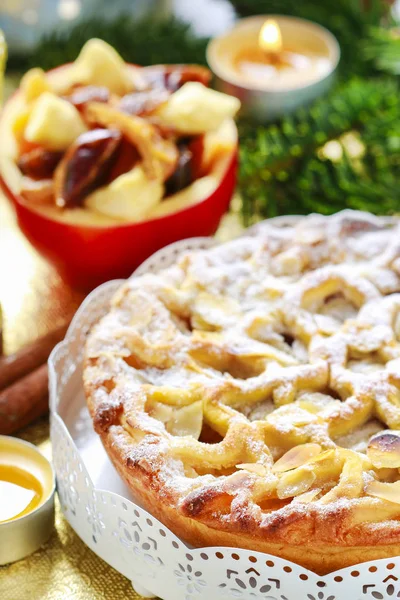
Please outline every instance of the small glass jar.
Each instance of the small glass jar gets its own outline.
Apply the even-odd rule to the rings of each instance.
[[[25,441],[12,437],[0,435],[0,565],[4,565],[21,559],[36,551],[47,541],[54,528],[54,512],[55,474],[51,464],[36,447]]]

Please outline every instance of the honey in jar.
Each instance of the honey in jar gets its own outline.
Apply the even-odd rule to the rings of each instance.
[[[54,503],[55,481],[54,472],[50,463],[36,447],[26,441],[13,437],[0,435],[0,566],[14,562],[27,556],[42,546],[48,539],[53,529],[54,519]]]
[[[42,484],[30,473],[14,465],[0,464],[0,523],[19,518],[32,511],[40,504],[43,494]]]

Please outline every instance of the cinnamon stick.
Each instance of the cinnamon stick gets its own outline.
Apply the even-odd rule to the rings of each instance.
[[[7,356],[0,357],[0,391],[6,388],[29,373],[33,371],[45,363],[55,345],[63,339],[67,330],[69,323],[66,323],[57,329],[25,346],[15,354]]]
[[[0,392],[0,434],[11,434],[20,429],[34,420],[47,413],[48,409],[48,375],[47,364],[42,364],[41,366]]]

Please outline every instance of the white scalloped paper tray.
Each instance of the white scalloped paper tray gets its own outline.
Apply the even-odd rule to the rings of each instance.
[[[365,563],[321,577],[295,564],[273,556],[241,549],[211,547],[200,549],[190,548],[137,503],[115,471],[94,431],[86,406],[82,385],[82,354],[86,336],[91,327],[107,310],[109,300],[121,282],[112,280],[96,289],[84,302],[74,318],[64,341],[55,348],[49,360],[51,417],[51,436],[59,497],[64,515],[81,539],[99,556],[118,571],[130,579],[135,590],[147,598],[158,597],[164,600],[219,600],[236,598],[262,600],[393,600],[400,597],[400,557]],[[196,238],[176,243],[158,252],[141,266],[135,273],[155,272],[173,263],[181,252],[208,247],[214,243],[210,238]]]

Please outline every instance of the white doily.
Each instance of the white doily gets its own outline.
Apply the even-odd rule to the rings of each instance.
[[[93,428],[86,407],[82,386],[82,354],[86,336],[91,327],[108,309],[109,301],[121,282],[113,281],[102,285],[85,300],[75,317],[64,341],[55,348],[49,360],[51,419],[51,435],[58,490],[65,517],[84,542],[105,561],[131,580],[135,589],[146,597],[159,597],[165,600],[193,600],[200,599],[219,600],[236,598],[260,600],[393,600],[400,597],[400,557],[365,563],[321,577],[297,565],[270,555],[233,548],[190,549],[168,529],[137,504],[114,470]],[[141,265],[135,273],[154,272],[173,264],[180,253],[190,250],[209,247],[216,242],[209,238],[195,238],[176,243],[160,251]]]

